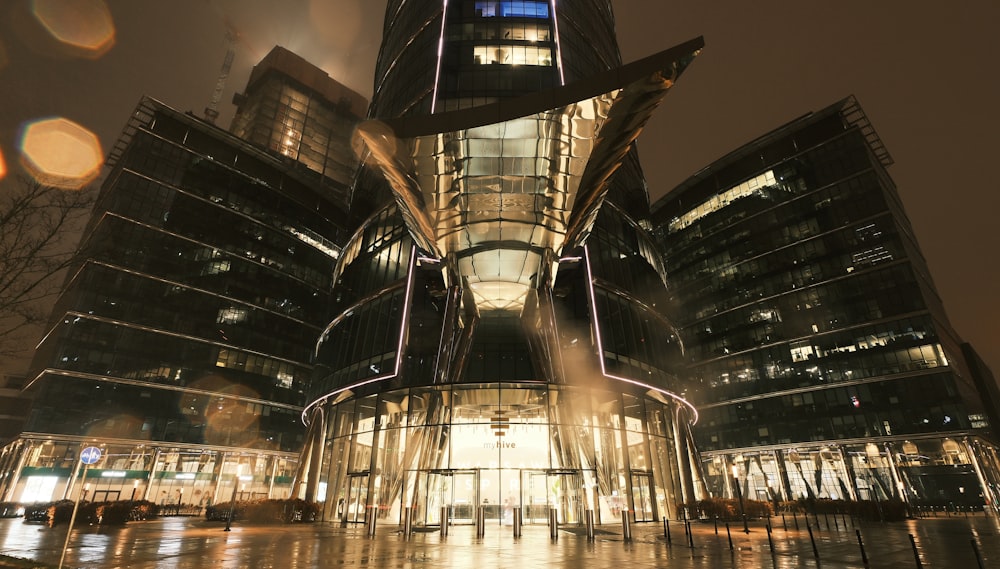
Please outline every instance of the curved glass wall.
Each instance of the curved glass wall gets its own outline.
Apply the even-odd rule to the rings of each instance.
[[[494,383],[469,385],[435,386],[393,390],[347,401],[327,407],[327,453],[323,468],[328,489],[324,518],[349,523],[365,522],[365,513],[375,505],[380,520],[399,524],[404,506],[411,506],[415,526],[439,526],[443,507],[454,524],[473,524],[478,506],[493,523],[512,525],[514,508],[520,508],[525,524],[547,524],[550,507],[556,509],[561,524],[581,524],[588,509],[606,523],[633,508],[636,521],[654,521],[669,513],[678,499],[673,405],[653,399],[597,389],[518,383]]]

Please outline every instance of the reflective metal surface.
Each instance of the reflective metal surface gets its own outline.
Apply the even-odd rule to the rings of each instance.
[[[698,42],[668,51],[588,81],[492,105],[412,120],[364,123],[357,131],[391,186],[406,222],[419,245],[441,259],[454,253],[459,274],[467,279],[480,310],[521,310],[541,271],[546,249],[560,254],[566,244],[577,246],[586,238],[607,192],[610,178],[655,108],[700,46]]]

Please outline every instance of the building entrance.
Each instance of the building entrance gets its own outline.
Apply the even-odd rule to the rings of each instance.
[[[522,482],[522,494],[521,498],[523,523],[528,524],[547,524],[550,508],[556,508],[559,524],[581,524],[583,519],[586,501],[586,494],[581,473],[577,471],[561,471],[553,470],[541,471],[525,470],[521,472]]]
[[[368,496],[368,485],[369,477],[367,473],[349,474],[348,483],[348,489],[346,501],[344,505],[344,510],[341,514],[341,520],[350,523],[364,523]]]
[[[451,525],[466,525],[475,523],[476,506],[479,502],[479,485],[480,473],[478,469],[469,470],[438,470],[418,473],[418,487],[426,497],[426,507],[424,511],[424,525],[440,525],[442,508],[447,507]]]
[[[657,521],[656,502],[653,493],[654,486],[651,473],[632,472],[632,485],[634,516],[636,522]]]

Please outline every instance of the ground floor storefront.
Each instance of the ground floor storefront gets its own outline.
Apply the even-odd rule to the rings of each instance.
[[[899,499],[914,507],[959,507],[997,505],[1000,487],[1000,461],[996,447],[977,437],[956,435],[903,438],[792,445],[770,448],[751,448],[702,454],[702,461],[708,487],[714,496],[737,497],[741,494],[746,498],[764,501],[783,501],[805,499],[849,500],[853,501]]]
[[[146,500],[165,506],[181,505],[202,507],[232,499],[285,498],[289,496],[297,455],[248,449],[226,449],[188,445],[152,444],[147,442],[86,440],[23,436],[0,451],[0,493],[4,502],[30,503],[79,498],[91,501]],[[102,450],[101,460],[84,470],[79,459],[81,449],[94,445]]]

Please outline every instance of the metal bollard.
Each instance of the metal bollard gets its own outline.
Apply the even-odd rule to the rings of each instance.
[[[815,540],[812,528],[808,523],[808,518],[807,521],[807,528],[808,532],[811,542],[814,555],[815,559],[819,559],[819,554],[817,546]]]
[[[586,533],[588,541],[595,541],[594,522],[594,511],[591,509],[587,509],[585,513]]]
[[[867,556],[862,538],[860,530],[856,530],[856,534],[862,558],[862,562],[866,567],[870,564]]]
[[[734,551],[734,547],[733,542],[731,537],[730,526],[728,522],[726,522],[726,530],[729,547],[730,551]]]
[[[915,539],[913,534],[908,534],[909,539],[912,547],[917,569],[922,569],[923,566]]]
[[[369,506],[367,514],[367,533],[368,537],[374,537],[376,533],[376,523],[378,510],[377,506]]]
[[[485,536],[485,530],[486,512],[485,507],[479,506],[476,510],[476,525],[477,537],[481,538]]]
[[[403,532],[404,539],[409,539],[412,534],[412,507],[408,505],[404,509]]]
[[[971,538],[970,541],[976,557],[977,563],[979,569],[984,569],[984,565],[981,553],[979,549],[975,538]]]
[[[691,521],[686,521],[688,539],[689,547],[694,550],[693,535],[693,531],[691,527]]]
[[[521,537],[522,533],[522,509],[519,505],[513,508],[513,536],[517,538]]]
[[[770,524],[768,521],[766,528],[768,539],[770,550],[772,554],[772,558],[774,557],[775,551],[773,539],[772,534],[772,529]]]
[[[630,513],[632,513],[628,510],[622,510],[621,514],[623,534],[623,540],[626,542],[630,542],[632,539],[632,535]]]
[[[549,516],[550,538],[553,539],[558,539],[558,510],[552,506],[549,511]]]
[[[450,522],[449,517],[449,506],[441,506],[440,523],[440,530],[442,538],[448,536],[448,527]]]
[[[671,535],[669,525],[669,521],[667,517],[664,517],[663,520],[664,531],[664,535],[668,545],[672,545],[671,542]]]

